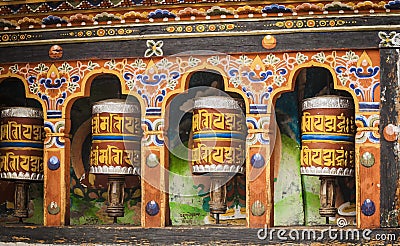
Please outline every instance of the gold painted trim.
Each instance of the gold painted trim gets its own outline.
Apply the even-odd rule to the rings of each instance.
[[[136,23],[116,24],[118,22],[113,22],[113,25],[100,25],[80,26],[66,26],[55,28],[44,29],[42,28],[22,30],[4,31],[0,31],[0,34],[17,33],[45,32],[56,31],[66,31],[77,30],[81,31],[83,27],[86,30],[106,28],[130,28],[148,26],[159,26],[182,25],[189,25],[208,24],[213,23],[217,24],[224,23],[230,23],[234,24],[238,22],[261,22],[276,21],[299,20],[314,20],[329,19],[367,17],[388,17],[390,16],[399,17],[400,13],[378,13],[376,14],[371,14],[368,16],[357,14],[344,14],[326,15],[322,14],[298,16],[299,15],[277,16],[269,16],[253,18],[237,18],[217,19],[187,20],[181,21],[177,21],[171,18],[171,21],[161,21],[151,22],[143,20],[143,22]],[[290,30],[301,30],[294,28]],[[312,29],[310,28],[302,28],[305,29]],[[327,27],[330,28],[335,28],[333,27]]]
[[[72,138],[72,135],[71,134],[61,133],[46,133],[46,137],[59,137]]]
[[[158,135],[163,134],[164,136],[165,132],[163,131],[144,131],[143,134],[144,136],[153,135]]]
[[[379,127],[357,127],[357,132],[370,131],[379,131]]]

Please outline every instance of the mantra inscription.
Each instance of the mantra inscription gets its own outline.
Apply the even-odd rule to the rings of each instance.
[[[354,135],[355,129],[354,116],[347,117],[342,113],[339,115],[312,115],[308,112],[303,112],[302,119],[302,125],[301,129],[303,134],[320,133],[328,133],[343,134]]]
[[[140,150],[131,150],[125,149],[125,146],[116,146],[117,142],[112,145],[108,145],[104,146],[104,144],[96,145],[92,148],[90,157],[91,159],[92,166],[132,166],[140,161],[139,159],[140,155]]]
[[[311,149],[307,146],[302,146],[301,153],[301,166],[305,167],[309,166],[340,167],[345,167],[354,168],[354,157],[355,153],[352,149],[350,150],[344,149],[341,146],[340,149],[329,149],[313,148]]]
[[[206,165],[211,163],[216,165],[220,164],[233,165],[239,165],[243,164],[244,160],[244,153],[243,149],[246,147],[240,142],[230,141],[219,139],[219,145],[225,144],[229,145],[225,147],[223,146],[209,146],[203,143],[206,141],[194,141],[194,148],[192,152],[192,160],[194,165]]]
[[[45,133],[43,126],[43,121],[41,111],[36,109],[19,107],[7,108],[1,113],[0,130],[1,128],[0,141],[0,177],[7,179],[18,179],[39,180],[43,180],[43,141]]]
[[[1,141],[18,140],[29,141],[33,141],[42,142],[44,133],[43,129],[43,125],[21,124],[15,121],[11,120],[9,121],[4,121],[1,126],[0,142]]]
[[[302,174],[315,175],[351,176],[354,172],[355,154],[354,144],[355,126],[354,108],[350,99],[336,96],[323,96],[306,99],[303,103],[303,111],[301,123],[301,130],[302,134],[301,139],[302,144],[300,158]]]
[[[136,108],[134,105],[127,103],[124,100],[112,99],[98,102],[93,109],[92,120],[92,143],[90,157],[90,172],[101,174],[137,174],[140,166],[141,130],[141,123],[140,114],[130,111]]]
[[[141,125],[140,118],[128,116],[124,116],[120,114],[112,113],[107,114],[105,113],[97,113],[92,116],[92,135],[101,134],[107,134],[111,133],[122,134],[141,134]]]
[[[196,114],[193,115],[193,120],[192,129],[194,133],[205,130],[219,130],[232,131],[234,130],[240,132],[244,130],[245,124],[244,117],[240,114],[234,113],[234,111],[230,112],[221,112],[215,111],[211,109],[205,110],[207,109],[200,109],[196,110]]]
[[[243,173],[243,166],[245,159],[245,147],[246,129],[245,118],[240,108],[234,99],[227,97],[205,97],[195,99],[195,107],[193,111],[192,123],[193,139],[193,144],[191,154],[192,173],[217,172],[236,172]]]

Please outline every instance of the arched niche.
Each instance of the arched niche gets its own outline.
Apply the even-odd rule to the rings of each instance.
[[[128,101],[133,101],[140,104],[138,99],[134,96],[121,93],[121,83],[119,78],[115,74],[102,73],[92,75],[90,79],[86,81],[86,92],[84,97],[80,97],[70,104],[68,113],[70,116],[71,122],[69,131],[72,137],[71,141],[70,198],[71,196],[70,219],[72,225],[93,224],[113,224],[113,218],[107,216],[106,210],[107,204],[107,175],[89,174],[89,170],[91,139],[91,127],[92,107],[94,103],[104,100],[111,99],[124,99]],[[125,195],[124,199],[125,213],[124,217],[118,218],[118,223],[133,225],[140,225],[141,219],[141,195],[140,180],[138,176],[134,175],[126,175],[125,180]]]
[[[215,219],[209,215],[209,177],[206,175],[192,175],[189,158],[189,147],[192,137],[192,116],[193,98],[207,96],[229,96],[243,101],[241,105],[244,114],[246,110],[246,104],[241,94],[234,92],[230,92],[225,87],[227,80],[225,76],[214,70],[208,69],[193,71],[187,75],[186,79],[183,84],[187,90],[179,94],[169,98],[165,112],[165,127],[167,130],[166,143],[169,165],[169,187],[168,191],[169,195],[169,209],[170,221],[172,226],[188,225],[196,225],[215,224]],[[225,224],[233,224],[245,226],[246,222],[246,182],[245,175],[241,175],[237,174],[232,177],[227,184],[228,195],[227,202],[228,212],[221,216],[220,223]]]
[[[274,226],[317,225],[326,224],[325,217],[321,217],[319,213],[320,203],[319,197],[320,189],[320,181],[318,176],[314,176],[300,175],[301,124],[301,116],[302,114],[301,103],[303,99],[325,95],[335,95],[344,96],[353,99],[353,97],[348,91],[336,89],[335,79],[328,68],[315,66],[303,67],[296,70],[291,82],[292,88],[284,92],[278,93],[274,99],[274,110],[278,126],[277,135],[273,157],[274,169]],[[355,208],[356,196],[355,177],[350,178],[336,177],[337,188],[336,207],[342,206],[335,218],[344,217],[348,220],[348,224],[356,224]],[[335,219],[331,218],[329,223],[336,224]],[[292,211],[288,214],[286,211]],[[342,211],[348,211],[343,214]]]
[[[0,79],[0,109],[8,107],[27,107],[39,109],[43,111],[42,104],[37,100],[27,97],[26,94],[24,82],[18,78],[10,77],[6,78]],[[30,182],[29,188],[28,214],[28,218],[23,219],[24,223],[43,225],[43,181],[36,181],[34,182]],[[15,197],[14,191],[15,189],[15,184],[14,180],[0,179],[0,223],[18,222],[18,218],[13,216],[15,207],[14,203]]]

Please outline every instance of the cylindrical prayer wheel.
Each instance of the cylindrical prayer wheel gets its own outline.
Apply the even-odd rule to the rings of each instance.
[[[140,170],[141,123],[140,108],[138,104],[120,99],[110,99],[95,103],[92,109],[92,141],[90,161],[90,173],[99,174],[116,174],[120,175],[139,174]]]
[[[194,98],[194,105],[192,126],[193,136],[192,161],[192,172],[196,174],[203,173],[244,173],[243,165],[245,158],[246,121],[241,108],[236,100],[230,97],[214,96]]]
[[[10,107],[8,108],[3,108],[0,114],[0,178],[13,180],[15,181],[14,212],[14,216],[18,218],[21,223],[22,219],[28,217],[29,189],[29,181],[43,181],[43,151],[44,139],[43,114],[41,110],[33,108],[23,107]]]
[[[245,158],[245,153],[246,123],[242,108],[238,100],[230,97],[214,96],[195,98],[194,100],[193,119],[192,123],[193,139],[193,143],[191,155],[192,171],[195,174],[209,173],[211,180],[209,208],[211,214],[216,214],[216,223],[219,224],[219,215],[225,213],[227,208],[226,201],[226,183],[232,174],[245,172],[243,166]]]
[[[330,176],[353,176],[354,172],[355,152],[354,142],[355,136],[354,104],[352,98],[331,95],[310,98],[303,100],[302,105],[301,142],[302,146],[301,151],[301,174],[307,175]]]
[[[42,111],[38,109],[25,107],[10,107],[1,109],[0,125],[1,129],[0,140],[0,178],[4,179],[25,180],[30,180],[39,181],[43,180],[43,148],[44,140],[43,117]]]
[[[301,142],[302,146],[300,159],[301,165],[301,174],[308,175],[315,175],[320,176],[321,183],[320,190],[320,207],[319,212],[321,216],[325,217],[328,224],[329,218],[335,216],[337,211],[335,206],[336,194],[336,176],[354,176],[355,150],[354,144],[355,134],[354,102],[351,98],[332,95],[328,95],[305,99],[302,103]]]
[[[108,174],[108,203],[107,210],[108,216],[114,218],[114,223],[117,223],[117,217],[124,217],[124,189],[125,175],[136,175],[140,174],[141,152],[141,124],[140,105],[121,99],[110,99],[97,102],[92,109],[92,141],[90,161],[90,173],[97,174]]]

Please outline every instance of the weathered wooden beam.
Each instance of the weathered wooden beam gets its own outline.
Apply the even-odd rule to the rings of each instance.
[[[241,53],[280,52],[318,50],[359,49],[363,49],[378,48],[379,40],[377,31],[359,32],[352,32],[297,33],[279,34],[273,35],[276,39],[276,47],[268,50],[262,47],[262,41],[265,35],[223,36],[189,37],[187,38],[170,38],[162,39],[163,44],[162,49],[164,56],[170,56],[184,53],[203,54],[207,51],[222,53]],[[62,60],[106,59],[114,59],[132,57],[143,57],[147,49],[146,40],[124,40],[120,41],[104,41],[93,43],[72,43],[60,44],[63,50],[63,55]],[[52,43],[39,45],[4,47],[0,47],[0,63],[31,62],[45,62],[50,60],[48,53]]]
[[[256,229],[252,229],[226,226],[193,227],[156,228],[150,229],[109,225],[105,226],[85,226],[63,227],[45,227],[13,225],[4,225],[0,227],[0,242],[13,242],[34,243],[78,245],[87,244],[119,244],[140,245],[144,244],[155,245],[171,245],[175,244],[192,245],[259,245],[271,244],[276,245],[284,243],[306,244],[315,243],[334,245],[342,245],[345,243],[350,243],[374,245],[390,243],[399,243],[400,229],[386,229],[368,230],[370,229],[359,230],[349,227],[342,228],[336,227],[301,227]]]
[[[380,51],[381,63],[381,103],[380,118],[381,168],[381,176],[380,187],[381,194],[380,199],[381,209],[381,227],[398,227],[398,213],[399,208],[398,199],[400,198],[397,193],[399,176],[400,172],[400,168],[398,156],[398,144],[396,138],[392,139],[388,138],[387,129],[386,127],[390,124],[397,126],[399,123],[398,117],[399,103],[399,69],[398,65],[400,57],[399,50],[397,49],[383,49]]]

